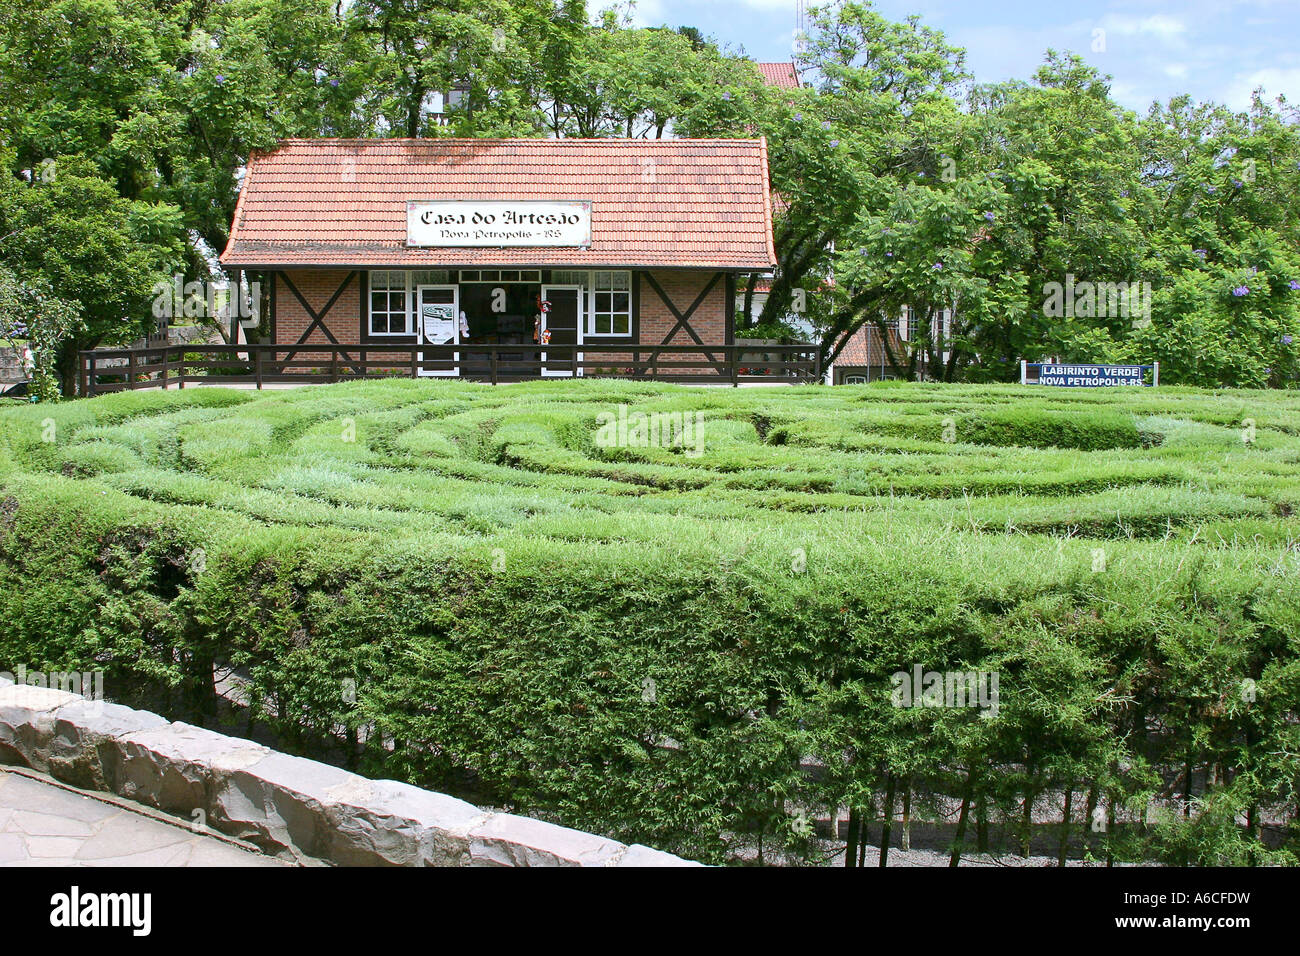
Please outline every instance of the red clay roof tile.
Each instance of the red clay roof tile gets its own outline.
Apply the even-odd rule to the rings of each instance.
[[[658,266],[766,270],[774,266],[766,146],[763,140],[636,140],[298,139],[251,158],[222,262],[243,267],[283,265],[397,266],[480,265],[527,266]],[[589,200],[592,204],[592,242],[590,248],[407,248],[406,243],[406,201],[411,200]]]
[[[800,89],[801,83],[793,62],[769,62],[756,64],[763,78],[766,85],[781,88]]]

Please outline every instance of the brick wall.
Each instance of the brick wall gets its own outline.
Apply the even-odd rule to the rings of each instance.
[[[727,278],[717,273],[686,270],[657,270],[642,274],[640,282],[639,342],[644,345],[692,346],[695,341],[685,329],[678,329],[669,342],[663,342],[678,321],[654,287],[651,278],[679,311],[684,313],[715,277],[716,281],[706,297],[688,321],[692,329],[706,345],[721,345],[727,342]],[[696,363],[710,361],[710,356],[701,351],[661,357],[660,371],[669,374],[690,374],[713,375],[717,373],[707,368],[675,368],[672,361]],[[627,360],[630,356],[589,352],[585,354],[589,361],[603,361],[606,357],[614,367],[620,359]],[[722,353],[714,352],[711,357],[720,362],[726,358]],[[642,354],[642,360],[648,360],[649,354]]]
[[[299,341],[313,320],[280,274],[276,274],[274,287],[276,331],[276,344],[293,344]],[[345,270],[285,270],[284,274],[311,307],[319,312],[329,301],[349,273]],[[326,323],[339,342],[357,342],[359,330],[360,286],[361,273],[352,276],[340,297],[326,317]],[[317,327],[308,340],[312,343],[329,344],[329,339]]]
[[[356,273],[348,280],[349,270],[291,269],[284,274],[313,309],[322,310],[346,278],[348,283],[323,322],[340,344],[360,344],[362,273]],[[716,277],[708,294],[688,322],[707,345],[721,345],[727,341],[727,278],[716,273],[687,270],[657,270],[650,274],[678,310],[684,312]],[[313,321],[282,276],[276,275],[274,283],[276,344],[296,345]],[[652,346],[662,344],[677,320],[644,273],[640,282],[639,344]],[[588,361],[608,361],[612,368],[632,358],[626,353],[605,353],[583,350]],[[368,352],[370,361],[392,361],[397,368],[409,364],[409,353],[384,353],[377,350]],[[665,356],[660,370],[669,374],[716,374],[710,369],[673,368],[672,357]],[[679,328],[668,344],[675,346],[693,346],[693,340],[685,330]],[[302,351],[297,358],[327,364],[330,353]],[[703,352],[675,356],[678,362],[705,362],[710,358]],[[311,344],[331,344],[318,326],[307,341]],[[724,355],[714,352],[711,357],[722,362]]]
[[[326,306],[346,278],[348,283],[324,319],[324,323],[340,345],[357,345],[360,341],[360,316],[363,273],[357,272],[348,280],[349,270],[300,270],[285,270],[285,275],[310,306],[318,312]],[[274,287],[276,344],[290,345],[298,342],[312,322],[310,315],[282,277],[276,274]],[[388,353],[369,347],[366,357],[369,362],[392,362],[394,369],[405,369],[410,363],[410,352]],[[304,351],[295,355],[295,360],[325,364],[331,359],[331,353]],[[331,344],[318,325],[307,340],[311,344]],[[370,374],[379,374],[382,369],[370,368]],[[349,356],[356,359],[358,354],[354,351]]]

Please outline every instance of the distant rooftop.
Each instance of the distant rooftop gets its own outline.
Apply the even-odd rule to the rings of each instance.
[[[798,89],[802,86],[795,65],[791,62],[761,62],[756,64],[767,85],[780,88]]]

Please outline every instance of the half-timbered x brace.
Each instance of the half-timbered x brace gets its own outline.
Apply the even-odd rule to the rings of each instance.
[[[316,312],[284,271],[278,274],[287,287],[299,302],[312,320],[303,334],[295,344],[300,345],[309,345],[308,339],[317,326],[334,346],[341,345],[324,322],[325,318],[358,273],[354,271],[348,274],[323,308]],[[286,356],[285,360],[291,360],[301,350],[295,349]],[[339,352],[347,362],[352,362],[349,353]]]
[[[722,277],[723,273],[715,273],[711,279],[685,312],[680,311],[668,296],[650,272],[645,272],[644,278],[676,319],[676,323],[660,344],[669,345],[679,329],[684,329],[697,345],[704,346],[704,342],[689,323],[689,321]],[[708,361],[722,369],[717,360],[712,353],[702,350]],[[662,350],[657,349],[652,353],[651,362],[656,361]]]

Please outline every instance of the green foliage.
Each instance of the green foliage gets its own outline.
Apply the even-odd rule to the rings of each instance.
[[[65,343],[85,328],[78,307],[59,299],[40,278],[25,280],[0,263],[0,339],[6,339],[15,355],[23,357],[23,342],[31,353],[31,395],[39,401],[55,401],[60,395],[57,368],[58,354]]]
[[[1245,114],[1178,96],[1140,118],[1114,103],[1108,79],[1076,56],[1049,50],[1032,80],[970,86],[964,52],[915,16],[896,23],[860,0],[818,6],[797,64],[807,85],[797,90],[766,88],[754,64],[689,27],[635,27],[625,6],[593,12],[584,0],[357,0],[232,0],[211,4],[57,0],[33,9],[0,7],[0,166],[0,260],[82,308],[88,328],[78,347],[128,337],[150,323],[142,303],[157,271],[202,280],[228,239],[240,172],[252,154],[288,137],[354,136],[767,137],[779,266],[760,316],[751,323],[753,297],[742,298],[740,323],[769,331],[794,317],[816,329],[825,359],[867,322],[882,334],[887,359],[903,376],[981,382],[1014,380],[1020,359],[1160,363],[1167,383],[1292,388],[1300,374],[1300,127],[1294,107],[1255,101]],[[1138,311],[1058,315],[1045,307],[1050,283],[1135,283],[1153,293]],[[891,333],[906,305],[921,321],[905,342]],[[66,348],[59,363],[67,385],[73,356]],[[941,310],[949,314],[946,333],[931,325]]]
[[[1046,409],[1041,407],[1015,405],[949,417],[910,415],[893,417],[877,426],[887,433],[943,441],[947,432],[949,441],[985,445],[1021,446],[1028,448],[1066,448],[1087,451],[1141,447],[1144,442],[1133,417],[1112,409]]]
[[[150,289],[182,258],[181,223],[175,208],[124,199],[82,157],[52,159],[28,184],[8,176],[0,177],[0,233],[6,236],[0,251],[14,269],[77,312],[80,322],[65,322],[49,343],[56,351],[54,360],[66,392],[75,372],[76,351],[99,343],[124,344],[153,326]]]
[[[891,782],[913,789],[916,819],[932,819],[964,794],[1016,839],[1025,799],[1059,800],[1063,787],[1116,812],[1117,826],[1096,834],[1075,808],[1075,854],[1198,863],[1296,862],[1296,833],[1279,827],[1297,811],[1296,703],[1300,698],[1300,530],[1296,399],[1278,393],[1181,389],[1100,391],[910,385],[723,391],[608,380],[485,387],[465,383],[390,380],[264,394],[205,388],[0,411],[0,660],[49,669],[104,669],[110,697],[214,726],[212,675],[234,669],[252,696],[250,720],[306,754],[714,861],[763,847],[808,853],[795,811],[869,806]],[[995,718],[970,708],[898,708],[891,704],[891,674],[913,668],[998,671],[1001,701]],[[667,447],[599,448],[598,416],[622,404],[643,412],[704,412],[703,449],[697,458]],[[1187,819],[1179,802],[1189,761],[1195,783]]]

